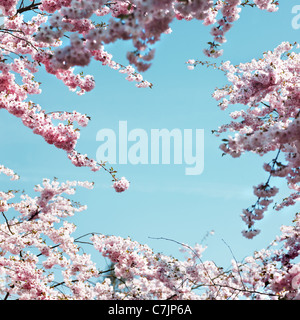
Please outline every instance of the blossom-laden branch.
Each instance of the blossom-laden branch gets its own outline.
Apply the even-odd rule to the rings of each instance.
[[[4,221],[0,226],[0,272],[2,276],[0,291],[4,299],[155,299],[237,299],[241,298],[254,299],[295,299],[299,298],[300,279],[300,266],[292,262],[299,254],[299,218],[297,214],[292,227],[282,227],[282,234],[270,247],[279,242],[283,243],[282,249],[273,251],[269,249],[256,252],[253,257],[248,257],[240,264],[233,255],[232,268],[225,271],[212,261],[204,261],[203,254],[206,248],[201,245],[190,246],[171,239],[158,238],[178,243],[188,255],[183,261],[161,254],[154,253],[147,245],[142,245],[134,241],[115,236],[107,236],[93,232],[74,238],[72,236],[76,229],[75,225],[67,221],[75,214],[87,208],[63,196],[74,194],[76,185],[91,189],[94,185],[86,181],[82,182],[77,181],[62,183],[45,179],[42,185],[36,185],[34,190],[40,195],[33,198],[23,193],[18,202],[11,190],[7,192],[0,192],[1,201],[0,208]],[[86,244],[92,245],[100,254],[111,262],[111,268],[104,270],[97,268],[90,255],[82,253],[81,246]],[[9,176],[16,177],[13,171],[3,166],[2,172]],[[14,218],[8,218],[13,213]],[[89,242],[83,239],[89,237]],[[61,270],[61,277],[57,271]]]
[[[0,224],[0,294],[3,299],[40,300],[78,300],[107,299],[148,300],[159,299],[168,300],[263,299],[300,299],[300,264],[292,262],[299,256],[300,237],[299,228],[300,215],[296,215],[293,225],[280,228],[282,233],[267,249],[256,252],[239,263],[229,246],[233,258],[231,267],[226,270],[218,266],[212,261],[206,261],[203,256],[206,247],[198,244],[193,247],[175,240],[162,237],[157,238],[174,242],[181,247],[186,256],[182,260],[153,251],[149,246],[140,244],[132,239],[115,236],[107,236],[100,233],[92,232],[73,238],[76,227],[69,219],[88,208],[71,200],[63,195],[74,195],[76,186],[92,188],[94,184],[77,181],[62,183],[45,179],[42,185],[35,186],[36,198],[23,193],[18,201],[10,192],[0,192],[2,202],[6,202],[6,208],[1,204],[2,215],[4,222]],[[99,268],[93,260],[94,254],[88,254],[82,250],[85,245],[93,246],[100,255],[109,261],[109,267],[105,269]],[[273,246],[282,242],[281,250]],[[39,213],[30,219],[37,209]],[[96,253],[95,259],[99,261]]]
[[[127,190],[130,184],[125,178],[117,179],[115,170],[107,168],[104,163],[99,163],[76,150],[76,144],[80,136],[79,128],[74,126],[74,120],[81,127],[87,125],[88,117],[77,112],[58,114],[46,112],[41,107],[29,99],[29,95],[42,94],[42,83],[34,79],[36,74],[43,65],[45,70],[60,80],[71,90],[81,95],[94,89],[96,84],[92,75],[84,76],[82,72],[75,74],[75,67],[87,67],[92,60],[126,75],[126,80],[134,82],[138,88],[152,88],[153,84],[143,78],[140,73],[150,68],[155,52],[154,44],[161,40],[161,36],[171,32],[170,23],[175,20],[201,20],[206,25],[213,25],[212,33],[214,37],[210,50],[205,50],[208,56],[219,56],[222,50],[217,50],[218,43],[226,41],[224,35],[238,18],[243,4],[240,0],[214,1],[201,0],[187,1],[171,0],[159,1],[155,0],[145,1],[137,0],[125,1],[61,0],[57,1],[49,0],[36,1],[16,0],[7,1],[1,0],[0,6],[5,17],[4,23],[0,28],[0,109],[5,109],[13,115],[20,118],[23,124],[37,134],[43,137],[46,142],[66,151],[68,157],[76,167],[88,167],[95,172],[102,168],[113,177],[115,191],[120,192]],[[130,65],[126,66],[114,61],[111,54],[105,50],[105,46],[118,40],[131,41],[135,50],[126,53]],[[278,5],[272,1],[255,0],[257,8],[269,11],[275,11]],[[55,125],[53,119],[69,122]],[[108,22],[99,21],[103,16]],[[223,17],[217,20],[219,14]],[[16,79],[23,79],[21,83]]]
[[[275,167],[279,164],[278,159],[280,152],[280,147],[276,156],[271,162],[272,166],[270,166],[270,163],[266,165],[270,167],[270,173],[268,178],[266,182],[262,183],[257,186],[254,186],[254,193],[257,197],[257,201],[251,207],[244,210],[243,211],[242,219],[246,224],[248,226],[248,230],[243,230],[243,235],[247,238],[251,239],[261,231],[257,229],[253,229],[253,226],[256,220],[260,220],[264,218],[264,214],[268,209],[269,204],[273,202],[272,198],[278,193],[279,189],[276,187],[272,187],[269,185],[273,172],[275,172]]]
[[[277,151],[275,158],[269,163],[265,163],[263,167],[270,174],[267,182],[254,187],[254,193],[258,198],[256,203],[251,207],[243,211],[242,218],[248,227],[248,230],[243,231],[243,235],[248,238],[252,238],[261,231],[253,228],[255,220],[261,220],[272,199],[278,192],[278,188],[269,184],[271,177],[282,177],[286,179],[288,187],[293,191],[279,204],[275,204],[274,208],[278,210],[290,205],[294,205],[300,198],[300,152],[299,148],[300,124],[299,84],[300,80],[299,74],[300,54],[291,50],[300,48],[297,43],[292,44],[284,42],[272,51],[265,52],[263,58],[234,66],[228,60],[219,66],[210,63],[193,60],[188,60],[189,70],[198,65],[212,66],[225,72],[229,83],[214,92],[213,97],[217,100],[221,100],[219,107],[224,111],[231,105],[242,105],[248,108],[231,112],[230,116],[234,120],[229,123],[222,125],[216,130],[211,130],[217,137],[228,131],[235,132],[235,136],[229,136],[223,139],[220,147],[224,155],[228,154],[235,158],[246,152],[253,152],[261,156],[271,152]],[[284,156],[285,163],[279,160],[279,155]]]
[[[263,167],[269,174],[267,181],[254,187],[254,193],[257,197],[256,203],[243,211],[242,218],[249,229],[242,232],[244,236],[251,239],[261,231],[253,228],[255,221],[263,218],[265,212],[273,201],[272,198],[279,192],[278,188],[269,184],[271,177],[281,177],[286,179],[288,187],[293,191],[279,203],[275,203],[273,209],[280,210],[288,206],[295,205],[300,199],[300,158],[299,141],[300,131],[299,76],[300,54],[295,51],[300,48],[298,43],[291,44],[285,41],[272,51],[265,52],[263,58],[258,60],[253,59],[250,63],[245,63],[233,66],[228,60],[219,66],[215,63],[191,59],[187,61],[188,67],[191,71],[199,65],[211,67],[225,72],[229,83],[214,92],[213,97],[217,100],[221,100],[219,107],[224,111],[231,105],[242,105],[247,106],[246,110],[231,111],[230,115],[233,120],[242,119],[238,121],[232,121],[228,124],[221,125],[217,130],[211,130],[217,137],[228,131],[236,132],[234,137],[230,136],[223,139],[220,147],[224,155],[229,154],[235,158],[248,151],[256,153],[262,156],[270,152],[278,151],[275,157],[270,163],[265,163]],[[279,155],[284,156],[285,163],[279,160]]]

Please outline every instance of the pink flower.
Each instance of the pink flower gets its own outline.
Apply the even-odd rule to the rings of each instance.
[[[8,211],[9,208],[7,202],[5,201],[0,201],[0,212],[3,212]]]
[[[130,184],[128,180],[127,181],[125,177],[122,177],[121,179],[114,182],[113,187],[114,188],[116,192],[121,193],[119,192],[123,192],[128,189]]]
[[[292,281],[292,285],[293,289],[298,289],[300,286],[300,273],[297,274],[297,275],[293,277]]]

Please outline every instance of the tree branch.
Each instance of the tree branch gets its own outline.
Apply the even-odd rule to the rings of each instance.
[[[8,220],[5,215],[3,211],[2,214],[6,222],[6,224],[8,228],[8,229],[13,236],[15,234],[11,231],[10,226],[8,222]]]
[[[18,9],[16,14],[20,14],[27,11],[38,9],[38,6],[42,4],[41,2],[37,3],[36,4],[34,0],[32,3],[32,4],[29,5],[25,7],[23,5],[22,9],[21,6],[18,8],[20,9]],[[22,3],[20,4],[23,4],[23,0]]]

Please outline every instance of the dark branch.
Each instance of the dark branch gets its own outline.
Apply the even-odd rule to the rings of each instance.
[[[20,14],[27,11],[38,9],[38,6],[42,4],[40,3],[35,3],[35,1],[33,1],[32,4],[29,5],[25,7],[24,6],[19,8],[17,11],[17,14]]]

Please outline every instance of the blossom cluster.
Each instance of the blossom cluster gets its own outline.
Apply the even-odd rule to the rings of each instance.
[[[218,46],[226,41],[225,35],[230,29],[235,21],[239,19],[239,14],[245,4],[240,0],[217,1],[197,0],[190,1],[168,0],[163,1],[149,0],[113,1],[115,2],[89,0],[81,1],[77,0],[63,1],[44,0],[38,8],[43,11],[51,14],[48,24],[44,23],[37,32],[35,40],[42,42],[56,45],[66,32],[71,32],[70,45],[63,48],[56,49],[51,57],[51,66],[55,69],[66,69],[75,65],[83,66],[88,64],[92,58],[102,52],[104,45],[112,43],[118,40],[132,41],[134,50],[127,53],[128,60],[137,67],[139,71],[146,71],[150,66],[150,62],[154,56],[154,51],[150,47],[160,40],[163,34],[169,34],[172,30],[170,26],[174,20],[184,20],[189,21],[195,19],[202,21],[204,25],[212,25],[211,33],[213,38],[209,49],[204,50],[205,54],[211,57],[218,57],[222,54],[222,50],[217,50]],[[277,2],[270,0],[257,0],[253,3],[260,9],[272,12],[278,9]],[[105,17],[107,23],[94,23],[92,18]],[[114,68],[119,65],[114,62],[109,66]]]
[[[299,77],[300,54],[296,52],[298,45],[284,42],[272,51],[267,51],[261,59],[233,66],[229,61],[222,63],[221,69],[226,72],[227,78],[230,84],[214,92],[213,97],[217,100],[221,100],[219,107],[224,110],[231,105],[242,105],[248,107],[229,113],[233,121],[220,127],[215,132],[218,136],[228,131],[235,132],[234,136],[227,137],[220,147],[225,154],[229,154],[233,157],[238,157],[242,154],[250,151],[262,155],[272,152],[277,152],[277,156],[269,163],[264,164],[264,168],[269,174],[269,180],[273,177],[281,177],[286,179],[288,186],[291,190],[291,194],[284,199],[282,203],[274,205],[277,210],[293,204],[300,199],[300,188],[299,184],[300,178],[299,166],[300,162],[300,130]],[[258,201],[252,208],[244,210],[243,219],[248,226],[248,230],[243,232],[244,236],[251,237],[257,234],[257,230],[252,229],[253,221],[262,218],[265,211],[278,191],[277,187],[271,188],[267,182],[254,188],[254,194],[258,197]]]
[[[186,244],[181,244],[185,256],[180,260],[174,257],[154,252],[148,245],[139,243],[129,238],[102,234],[94,232],[75,238],[74,233],[78,228],[70,221],[74,215],[86,210],[87,206],[79,204],[70,198],[75,194],[76,186],[92,189],[94,184],[87,181],[68,181],[64,183],[44,179],[42,185],[36,185],[34,190],[38,195],[34,197],[22,193],[18,199],[13,191],[0,192],[0,210],[3,219],[0,223],[0,296],[4,299],[35,300],[157,300],[175,300],[274,299],[300,299],[300,264],[294,262],[300,251],[300,214],[296,215],[292,226],[282,226],[281,233],[267,249],[257,251],[240,262],[233,259],[230,268],[226,270],[209,260],[204,260],[203,255],[207,248],[199,244],[191,247]],[[89,253],[83,248],[85,244],[92,245],[95,250]],[[99,266],[99,253],[107,262]],[[277,244],[282,244],[279,250]],[[103,265],[110,266],[103,269]]]
[[[36,79],[36,74],[43,66],[47,72],[63,82],[71,90],[80,95],[95,89],[95,82],[93,76],[76,73],[77,67],[84,67],[90,64],[93,60],[125,75],[126,80],[134,82],[138,88],[152,88],[152,83],[144,79],[141,73],[150,67],[155,54],[154,46],[164,35],[172,32],[170,25],[174,21],[184,20],[189,21],[195,19],[212,26],[213,41],[206,55],[218,57],[222,51],[217,49],[217,43],[225,43],[225,34],[231,27],[233,22],[237,20],[243,4],[240,0],[213,1],[201,0],[186,1],[176,0],[146,0],[116,1],[112,2],[104,0],[43,0],[38,3],[34,1],[0,0],[0,7],[6,17],[0,31],[0,109],[5,109],[10,113],[21,119],[22,123],[34,133],[43,137],[46,142],[65,151],[74,165],[90,167],[94,172],[105,166],[76,151],[76,145],[80,135],[79,127],[87,126],[89,118],[85,115],[75,112],[47,112],[28,98],[42,93],[42,83]],[[113,60],[113,56],[104,47],[119,40],[131,41],[135,50],[126,53],[130,65],[126,66]],[[269,0],[257,0],[254,4],[262,10],[275,11],[277,7],[276,2]],[[118,190],[126,190],[128,186],[121,186]],[[76,121],[78,126],[73,125]]]
[[[113,186],[116,192],[120,192],[119,193],[124,191],[128,189],[130,184],[128,180],[124,177],[121,178],[121,179],[114,182]]]
[[[83,1],[73,0],[71,1],[59,1],[53,6],[48,6],[49,1],[43,1],[41,9],[54,14],[49,21],[51,25],[43,25],[37,36],[40,40],[51,43],[56,39],[61,38],[65,31],[76,31],[82,34],[82,39],[76,38],[76,47],[71,39],[71,45],[58,52],[54,55],[54,65],[59,60],[67,64],[85,65],[89,63],[94,51],[100,50],[102,44],[113,43],[118,40],[131,40],[135,50],[126,53],[128,60],[137,67],[139,71],[146,71],[150,66],[150,62],[154,56],[154,51],[150,47],[160,40],[163,34],[169,34],[172,30],[170,26],[173,20],[184,20],[189,21],[195,19],[202,21],[204,25],[212,25],[211,33],[213,38],[209,49],[203,50],[208,57],[218,57],[222,54],[222,50],[217,50],[218,46],[226,41],[225,36],[239,16],[243,4],[241,0],[214,1],[200,0],[187,1],[171,0],[160,1],[154,0],[137,0],[108,2],[104,0],[100,1],[88,0]],[[277,3],[271,0],[264,1],[258,0],[254,4],[260,9],[272,12],[278,9]],[[98,16],[107,16],[108,22],[105,26],[91,23],[90,19],[93,15]]]
[[[239,262],[233,259],[230,268],[225,270],[211,261],[204,261],[203,253],[206,248],[198,244],[193,247],[182,244],[187,257],[182,260],[152,251],[150,247],[127,238],[105,235],[94,232],[75,238],[76,226],[70,221],[74,215],[88,208],[71,199],[78,186],[92,189],[94,184],[87,181],[68,181],[64,183],[44,179],[42,185],[36,185],[34,191],[39,195],[32,197],[24,192],[17,198],[17,190],[0,191],[0,295],[5,299],[35,300],[148,299],[205,299],[300,299],[300,265],[296,260],[300,253],[300,215],[296,214],[292,226],[281,226],[281,234],[265,249],[259,251]],[[189,21],[195,19],[212,26],[213,41],[204,53],[211,57],[219,57],[222,51],[217,48],[226,41],[225,35],[239,17],[242,7],[248,5],[250,1],[230,0],[223,1],[199,0],[138,0],[109,2],[104,0],[43,0],[39,3],[13,0],[0,0],[4,14],[8,16],[0,30],[0,108],[19,118],[22,123],[49,143],[64,151],[76,167],[89,167],[93,172],[103,168],[112,175],[115,192],[122,192],[128,189],[130,183],[124,178],[116,179],[113,171],[76,150],[76,143],[80,136],[78,127],[86,127],[90,118],[85,114],[61,111],[48,112],[29,99],[30,95],[41,94],[41,83],[34,78],[40,67],[60,80],[71,90],[83,94],[94,89],[96,83],[91,75],[75,74],[75,66],[85,67],[94,59],[126,76],[126,80],[136,82],[136,87],[152,87],[151,83],[144,80],[140,73],[150,67],[155,51],[152,47],[163,35],[171,32],[170,24],[174,19]],[[270,175],[267,182],[254,187],[254,194],[258,199],[255,205],[244,211],[242,217],[249,229],[242,233],[250,239],[260,231],[253,228],[255,221],[260,220],[279,190],[269,184],[271,177],[285,177],[292,192],[281,204],[274,206],[278,210],[299,200],[300,129],[299,78],[300,55],[290,51],[293,46],[288,43],[283,43],[272,52],[265,53],[263,58],[235,66],[226,61],[221,67],[231,84],[215,92],[214,96],[223,110],[238,103],[247,106],[246,110],[233,111],[230,115],[233,120],[242,119],[222,126],[215,132],[219,135],[227,131],[236,132],[235,137],[229,136],[221,146],[222,151],[236,158],[248,150],[261,155],[277,150],[277,156],[263,167]],[[118,40],[131,40],[135,50],[126,54],[131,65],[126,66],[114,61],[104,47]],[[108,269],[99,268],[91,255],[82,250],[84,244],[92,245],[95,251],[111,263]],[[254,6],[271,12],[277,10],[278,3],[273,0],[254,0]],[[12,170],[0,165],[0,172],[16,180],[20,177]],[[188,60],[190,70],[198,63],[194,60]],[[24,13],[31,11],[30,20],[25,20]],[[107,20],[99,22],[91,20],[100,17]],[[279,155],[285,155],[285,163],[279,160]]]
[[[22,123],[31,130],[35,134],[42,136],[46,142],[55,146],[55,147],[66,151],[67,155],[75,165],[91,167],[92,171],[98,171],[102,166],[93,160],[85,161],[77,159],[86,159],[86,155],[81,155],[75,150],[77,142],[80,137],[80,131],[79,127],[86,127],[90,119],[86,114],[82,114],[76,111],[71,112],[61,111],[48,113],[39,105],[28,99],[28,95],[41,94],[41,83],[36,81],[34,75],[38,69],[38,64],[42,62],[45,54],[41,52],[38,53],[34,52],[36,61],[31,61],[26,58],[14,59],[12,63],[0,62],[0,87],[1,91],[0,96],[0,109],[5,109],[11,114],[21,119]],[[70,69],[57,73],[58,78],[62,79],[69,88],[75,89],[79,86],[83,90],[89,91],[94,85],[93,79],[89,76],[74,75]],[[15,37],[10,34],[5,34],[3,43],[12,45],[22,44],[22,40],[16,38],[17,42],[11,42]],[[17,23],[15,19],[7,23],[10,28],[18,28],[17,24],[21,23],[21,20]],[[21,77],[22,81],[21,85],[17,82],[17,77]],[[78,126],[74,126],[76,122]]]
[[[12,170],[3,166],[4,165],[0,165],[0,173],[4,173],[6,175],[11,177],[11,180],[18,180],[19,178],[19,176]]]
[[[17,296],[21,299],[48,299],[52,297],[59,297],[51,285],[54,280],[52,273],[45,274],[45,270],[52,269],[54,265],[67,268],[64,276],[66,281],[80,270],[82,279],[87,274],[95,271],[88,255],[78,255],[78,248],[74,243],[74,239],[69,235],[76,230],[74,225],[66,221],[60,222],[64,218],[73,216],[77,212],[86,210],[86,206],[78,204],[74,205],[71,199],[65,198],[63,194],[71,195],[75,193],[75,186],[79,186],[91,189],[94,185],[89,182],[68,181],[64,183],[44,179],[43,184],[35,186],[35,191],[41,195],[33,198],[23,193],[18,201],[11,202],[15,196],[12,191],[0,193],[1,202],[0,209],[6,221],[0,225],[1,252],[0,257],[0,273],[5,276],[6,284],[2,289],[7,296]],[[37,254],[30,252],[31,248],[35,248],[41,253]],[[6,218],[5,214],[14,216],[14,218]],[[6,202],[7,207],[3,209],[3,202]],[[54,247],[47,243],[45,239],[52,243]],[[64,256],[62,252],[68,255],[69,259]],[[58,245],[63,251],[57,250]]]

